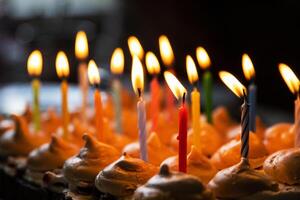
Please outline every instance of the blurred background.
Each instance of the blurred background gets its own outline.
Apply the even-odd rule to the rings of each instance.
[[[275,0],[269,3],[265,1],[243,1],[237,2],[210,0],[187,0],[183,1],[163,0],[140,1],[135,0],[7,0],[0,0],[0,84],[4,86],[14,82],[28,83],[30,79],[26,70],[27,57],[32,50],[39,49],[43,52],[44,67],[41,79],[48,82],[58,82],[55,70],[55,57],[58,50],[63,50],[67,52],[71,67],[70,82],[77,82],[77,62],[74,53],[74,44],[76,32],[80,30],[86,31],[89,40],[90,56],[102,67],[108,69],[108,64],[114,48],[120,46],[125,50],[126,58],[126,72],[130,72],[130,58],[127,45],[127,38],[131,35],[137,36],[142,44],[145,51],[152,50],[158,55],[158,36],[164,34],[168,36],[172,45],[175,56],[175,70],[181,80],[187,80],[185,68],[185,56],[190,53],[195,60],[195,50],[197,46],[203,46],[210,55],[215,82],[220,83],[217,72],[221,70],[227,70],[232,72],[241,80],[246,83],[241,66],[241,57],[243,53],[248,53],[254,64],[257,76],[256,80],[258,87],[258,104],[263,108],[274,108],[288,111],[291,118],[294,98],[278,73],[278,63],[283,62],[287,64],[299,75],[300,71],[299,47],[300,23],[300,2],[295,0]],[[225,93],[231,94],[227,89]]]

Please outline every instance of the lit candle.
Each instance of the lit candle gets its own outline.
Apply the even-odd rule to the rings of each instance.
[[[94,117],[95,115],[94,121],[95,119],[96,134],[100,142],[105,142],[105,140],[103,130],[104,129],[103,122],[103,110],[101,96],[99,88],[100,80],[100,76],[98,68],[94,60],[90,60],[88,64],[88,77],[90,84],[94,86],[95,87],[94,96]]]
[[[116,124],[116,129],[118,133],[122,133],[122,101],[121,97],[122,93],[122,86],[120,81],[118,77],[119,76],[123,73],[124,67],[124,54],[122,49],[120,48],[116,48],[113,53],[112,56],[110,65],[112,74],[116,75],[115,76],[112,82],[112,95],[114,103],[115,114]]]
[[[157,126],[159,113],[160,109],[159,110],[160,104],[160,88],[157,76],[160,72],[160,65],[158,60],[154,53],[150,52],[147,52],[146,57],[146,64],[148,73],[152,75],[153,76],[150,84],[151,98],[151,112],[152,126],[151,131],[157,131]]]
[[[242,96],[244,101],[241,107],[241,112],[242,110],[241,117],[241,157],[244,159],[248,159],[249,147],[249,106],[246,93],[246,89],[244,86],[238,79],[228,72],[224,71],[218,72],[221,79],[228,88],[237,96],[241,98]]]
[[[165,73],[164,71],[164,76],[167,83],[172,92],[177,99],[181,98],[182,99],[182,103],[180,107],[179,108],[179,125],[178,136],[177,138],[179,141],[178,164],[180,173],[181,172],[186,172],[187,168],[187,138],[188,114],[187,109],[185,103],[185,98],[187,93],[185,88],[183,86],[171,72],[166,71]]]
[[[280,65],[279,63],[279,70],[284,80],[291,92],[295,95],[296,95],[295,106],[295,113],[294,111],[295,116],[294,121],[295,119],[294,125],[295,129],[295,147],[300,147],[300,100],[299,96],[300,82],[299,80],[293,71],[285,64],[281,63]]]
[[[174,64],[174,54],[171,45],[167,36],[163,35],[162,34],[159,38],[159,47],[161,58],[163,62],[163,64],[167,67],[170,72],[174,73],[174,71],[172,68],[172,67]],[[174,98],[172,93],[169,88],[165,85],[166,102],[166,106],[168,114],[169,119],[172,120],[173,120],[174,113],[175,109]]]
[[[193,86],[193,90],[191,94],[191,98],[192,108],[191,112],[192,114],[192,118],[193,138],[193,144],[200,149],[200,94],[197,88],[198,76],[197,70],[194,61],[190,55],[189,54],[186,58],[186,68],[189,81]]]
[[[28,58],[27,65],[27,67],[29,75],[33,77],[33,79],[31,85],[32,85],[33,99],[32,105],[33,109],[33,115],[34,127],[35,131],[39,131],[41,127],[40,111],[39,98],[40,84],[39,77],[42,71],[42,69],[43,61],[41,52],[38,50],[34,50],[30,55]]]
[[[66,55],[63,51],[59,51],[56,57],[56,70],[58,77],[62,79],[61,86],[61,91],[62,101],[61,108],[63,124],[63,137],[66,138],[68,137],[68,129],[69,121],[68,102],[68,85],[67,80],[66,80],[69,74],[69,63]]]
[[[133,36],[130,36],[128,39],[128,45],[131,56],[137,55],[136,56],[141,60],[142,60],[144,56],[144,51],[142,46],[137,37]]]
[[[205,112],[207,120],[210,123],[212,123],[212,90],[213,84],[212,75],[209,69],[211,65],[211,62],[209,57],[206,51],[203,47],[198,47],[196,50],[196,54],[197,60],[201,68],[205,71],[203,75],[203,83],[202,81],[204,94],[205,106]]]
[[[75,55],[76,57],[79,61],[78,72],[79,86],[81,91],[82,99],[82,116],[85,121],[86,118],[86,110],[88,106],[88,86],[87,67],[86,60],[89,54],[88,43],[87,37],[85,32],[83,31],[79,31],[76,36],[75,43]]]
[[[249,82],[248,90],[249,94],[250,113],[250,131],[254,132],[255,134],[256,130],[256,98],[257,88],[255,84],[255,70],[252,62],[250,58],[247,54],[243,54],[242,59],[242,66],[244,75]]]
[[[139,98],[137,105],[138,119],[139,138],[140,152],[140,156],[142,160],[147,161],[148,161],[148,157],[146,140],[147,136],[146,129],[146,106],[145,102],[143,98],[144,80],[143,67],[141,62],[137,56],[133,54],[132,67],[131,76],[132,84],[134,91],[138,96]]]

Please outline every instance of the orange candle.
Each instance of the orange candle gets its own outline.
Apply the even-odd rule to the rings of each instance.
[[[174,65],[174,54],[170,43],[167,37],[168,36],[162,35],[159,38],[159,47],[161,58],[164,64],[168,69],[168,70],[174,74],[174,70],[170,68]],[[174,98],[172,93],[168,87],[169,86],[165,85],[166,101],[166,107],[168,114],[170,120],[174,120],[173,119],[175,108]]]
[[[147,52],[146,57],[146,64],[149,74],[153,75],[153,77],[150,84],[151,98],[151,112],[152,126],[151,130],[154,131],[158,131],[156,130],[157,128],[158,119],[160,108],[159,110],[160,104],[160,88],[157,76],[160,72],[160,66],[157,58],[154,53],[150,52]]]
[[[63,124],[63,137],[66,138],[68,137],[68,129],[69,121],[68,102],[68,87],[67,80],[66,80],[69,74],[69,63],[66,55],[63,51],[59,51],[56,57],[56,70],[57,74],[62,80],[61,87],[61,91],[62,101],[61,108]]]
[[[88,75],[89,81],[92,85],[96,87],[96,88],[94,92],[94,99],[95,121],[96,133],[99,140],[99,141],[104,142],[105,142],[104,134],[103,129],[104,129],[103,124],[103,110],[101,96],[100,91],[98,87],[100,83],[100,77],[99,70],[94,60],[90,60],[88,64]]]

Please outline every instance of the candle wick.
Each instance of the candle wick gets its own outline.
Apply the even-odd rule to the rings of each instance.
[[[142,88],[137,88],[138,94],[139,99],[141,96],[141,92],[142,94],[141,89]]]
[[[185,102],[186,93],[184,91],[182,99],[182,104],[186,103]]]

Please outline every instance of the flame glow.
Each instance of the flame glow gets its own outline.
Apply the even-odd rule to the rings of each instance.
[[[98,68],[94,60],[90,60],[88,64],[88,77],[90,84],[95,85],[95,84],[99,84],[100,82],[100,76]]]
[[[160,66],[159,62],[157,58],[153,52],[147,52],[146,55],[146,66],[149,73],[150,74],[159,74],[160,72]]]
[[[219,76],[224,83],[233,93],[239,97],[241,97],[244,95],[244,91],[246,94],[246,89],[244,85],[234,76],[230,73],[225,71],[221,71],[220,73],[219,71]]]
[[[211,61],[207,52],[203,47],[198,47],[196,50],[196,54],[197,60],[199,64],[202,69],[206,69],[210,67],[211,63]]]
[[[122,49],[120,48],[116,48],[113,53],[112,56],[110,64],[111,70],[112,73],[115,74],[122,74],[124,69],[124,54]]]
[[[250,58],[247,54],[243,54],[242,59],[242,65],[244,76],[245,76],[247,80],[252,80],[250,79],[254,78],[255,74],[255,70],[252,62]]]
[[[58,77],[63,78],[64,78],[68,77],[69,73],[69,63],[66,55],[63,51],[59,51],[56,57],[56,70]]]
[[[34,50],[29,56],[27,62],[27,68],[29,75],[34,76],[39,76],[41,74],[42,70],[43,61],[41,52],[38,50]]]
[[[132,64],[131,79],[133,88],[135,93],[138,94],[138,90],[139,88],[142,92],[144,88],[144,78],[143,67],[141,62],[138,57],[134,55],[133,58]]]
[[[174,61],[174,54],[170,43],[167,37],[168,36],[162,35],[159,38],[159,47],[161,58],[164,64],[164,65],[168,66],[168,67],[172,65]]]
[[[85,59],[87,58],[89,53],[88,44],[88,40],[85,32],[84,31],[80,31],[76,34],[75,45],[75,56],[79,59]]]
[[[187,55],[186,58],[186,67],[188,78],[191,84],[196,83],[194,82],[198,81],[198,74],[197,69],[195,63],[193,59],[190,55]]]
[[[130,53],[133,57],[135,54],[138,58],[142,60],[144,55],[144,51],[142,46],[137,37],[133,36],[130,36],[128,39],[128,45],[130,52]]]
[[[166,71],[165,73],[164,71],[164,76],[167,83],[172,92],[177,99],[182,98],[185,92],[185,95],[187,92],[185,88],[184,87],[174,75],[170,72]]]
[[[279,70],[284,80],[290,91],[294,94],[297,94],[295,93],[299,92],[300,83],[299,80],[295,74],[288,65],[281,63],[279,65]]]

